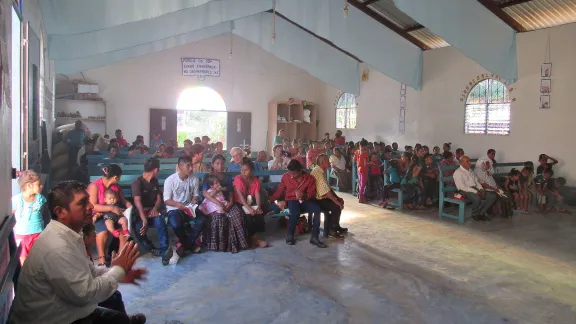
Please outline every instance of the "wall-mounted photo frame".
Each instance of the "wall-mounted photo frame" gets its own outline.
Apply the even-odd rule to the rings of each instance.
[[[540,92],[543,93],[551,93],[551,79],[542,79],[541,82]]]
[[[540,98],[540,109],[547,109],[551,108],[550,103],[550,95],[541,95]]]
[[[546,78],[550,78],[552,75],[552,63],[543,63],[541,66],[541,77]]]

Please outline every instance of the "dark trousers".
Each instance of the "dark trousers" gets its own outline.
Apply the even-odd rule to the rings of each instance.
[[[101,307],[97,307],[90,315],[83,319],[78,320],[72,323],[85,323],[87,322],[93,324],[130,324],[130,319],[128,315],[124,313],[114,310],[107,308]]]
[[[165,216],[162,214],[156,217],[147,217],[148,223],[149,228],[153,227],[157,230],[158,236],[158,243],[161,255],[169,248],[169,243],[167,225],[165,221]],[[134,207],[132,216],[133,220],[133,229],[132,233],[136,241],[139,245],[142,250],[147,252],[151,250],[153,246],[145,233],[144,237],[139,234],[143,224],[138,211]]]
[[[392,190],[397,189],[401,187],[400,183],[393,183],[384,186],[383,195],[383,199],[390,199],[390,194]]]
[[[422,189],[419,184],[403,184],[402,186],[402,190],[403,190],[405,194],[404,203],[409,204],[423,205],[422,199],[424,195],[423,194]]]
[[[121,294],[118,290],[111,295],[108,299],[98,304],[99,307],[107,308],[113,310],[126,314],[125,306]]]
[[[301,203],[297,200],[288,200],[287,202],[288,208],[290,212],[290,220],[288,232],[288,237],[293,237],[297,223],[301,213],[313,213],[312,232],[313,236],[319,236],[320,216],[321,210],[316,201],[312,200],[306,200]]]
[[[460,194],[465,195],[466,198],[472,202],[472,216],[485,215],[488,210],[495,202],[497,198],[497,194],[490,191],[486,191],[486,195],[484,199],[483,199],[475,193],[469,192],[460,191]]]
[[[439,186],[438,182],[434,179],[429,179],[426,181],[424,181],[424,189],[423,191],[424,195],[423,199],[423,203],[425,203],[428,198],[432,200],[432,202],[437,201],[438,199],[438,194]]]
[[[324,222],[324,234],[323,232],[324,238],[328,236],[329,231],[333,230],[337,227],[339,227],[339,223],[341,214],[341,210],[339,206],[330,199],[321,199],[316,201],[317,205],[319,206],[325,217]]]
[[[194,220],[194,224],[190,226],[189,221],[191,220],[189,216],[183,212],[179,210],[172,210],[167,213],[168,218],[168,222],[172,228],[175,234],[184,248],[191,248],[194,244],[199,235],[202,233],[204,227],[205,217],[203,214],[196,211],[196,216],[193,220]]]
[[[265,230],[265,224],[264,215],[257,215],[245,214],[245,220],[246,236],[247,238],[251,237],[260,232],[264,232]]]

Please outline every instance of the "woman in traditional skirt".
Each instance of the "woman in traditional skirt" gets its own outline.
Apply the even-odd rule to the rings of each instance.
[[[268,245],[266,241],[262,240],[258,237],[257,233],[265,231],[265,227],[264,214],[262,210],[262,204],[260,192],[260,183],[259,178],[253,175],[254,165],[252,161],[248,158],[244,158],[241,164],[241,174],[235,177],[233,184],[235,192],[234,200],[237,206],[241,207],[245,217],[247,236],[251,246],[255,248],[258,247],[263,248]]]
[[[211,187],[209,180],[210,176],[214,176],[220,179],[220,184],[224,195],[227,201],[230,202],[227,206],[222,206],[225,213],[222,214],[216,213],[207,218],[208,223],[206,237],[207,249],[215,251],[237,253],[239,250],[248,248],[245,232],[244,221],[244,215],[241,209],[234,204],[234,190],[232,184],[232,178],[224,173],[225,160],[224,156],[220,154],[216,154],[212,159],[212,172],[205,177],[203,182],[202,191],[204,197],[217,205],[223,204],[214,197],[212,197],[206,193]]]

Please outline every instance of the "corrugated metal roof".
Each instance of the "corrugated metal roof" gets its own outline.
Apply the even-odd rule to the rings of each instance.
[[[432,49],[446,47],[450,46],[443,38],[433,33],[427,28],[422,28],[408,33],[412,36],[428,46]]]
[[[576,0],[534,0],[520,4],[507,7],[503,9],[510,16],[524,27],[528,31],[556,26],[576,22]]]

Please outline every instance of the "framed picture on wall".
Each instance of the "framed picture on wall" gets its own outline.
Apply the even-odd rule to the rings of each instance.
[[[540,98],[540,109],[549,109],[550,107],[550,95],[541,95]]]
[[[541,77],[546,78],[550,78],[551,76],[552,63],[543,63],[541,66]]]
[[[543,93],[551,93],[551,79],[542,79],[541,82],[540,92]]]

